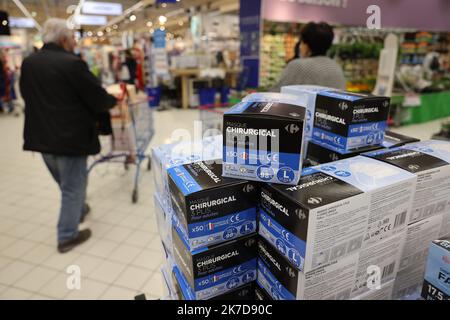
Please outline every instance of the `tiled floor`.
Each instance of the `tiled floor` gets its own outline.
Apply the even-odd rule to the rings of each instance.
[[[149,299],[159,299],[163,293],[162,281],[159,269],[162,262],[162,255],[153,208],[153,189],[151,173],[143,170],[140,187],[140,199],[138,204],[131,204],[131,194],[134,170],[126,172],[122,165],[108,164],[99,166],[91,173],[89,181],[88,200],[92,209],[92,213],[82,227],[90,227],[93,232],[93,238],[73,251],[63,255],[56,253],[56,226],[59,203],[59,193],[44,165],[40,155],[22,151],[22,129],[23,117],[0,116],[0,299],[132,299],[136,294],[145,293]],[[168,141],[174,129],[185,128],[189,134],[194,132],[194,121],[199,117],[196,111],[178,111],[155,112],[155,124],[156,134],[151,145],[157,145]],[[428,140],[432,133],[438,132],[441,120],[422,125],[400,128],[395,131]],[[67,269],[71,265],[79,266],[81,274],[81,290],[69,290],[67,284],[70,279]]]
[[[56,226],[60,196],[56,185],[51,178],[44,165],[40,155],[22,151],[22,130],[23,116],[16,117],[0,114],[0,224],[0,299],[133,299],[136,294],[145,293],[148,299],[159,299],[163,293],[162,281],[159,268],[162,262],[162,255],[153,208],[153,186],[151,173],[144,170],[141,178],[139,204],[131,204],[131,195],[134,167],[127,173],[121,164],[107,164],[99,166],[89,176],[88,200],[92,209],[92,213],[81,227],[90,227],[93,232],[93,238],[73,251],[62,255],[56,252]],[[156,133],[151,145],[167,142],[175,128],[184,128],[193,131],[193,122],[198,116],[197,112],[191,111],[155,112],[155,123]],[[68,290],[67,283],[71,276],[65,270],[72,265],[79,266],[81,274],[81,290]]]

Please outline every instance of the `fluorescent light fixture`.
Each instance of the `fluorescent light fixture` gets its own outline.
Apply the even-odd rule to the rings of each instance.
[[[10,27],[15,28],[33,28],[36,26],[35,21],[35,20],[31,18],[21,17],[9,17],[9,21]]]
[[[123,8],[122,4],[118,3],[103,2],[89,1],[85,1],[82,7],[82,12],[86,14],[98,14],[103,15],[118,16],[122,14],[123,12]]]
[[[101,26],[106,24],[107,22],[107,17],[105,16],[85,15],[77,15],[79,16],[75,16],[74,19],[75,23],[79,25],[90,25]]]
[[[164,24],[167,22],[167,17],[163,16],[165,15],[160,15],[162,16],[159,16],[158,21],[159,19],[159,23],[163,25]]]

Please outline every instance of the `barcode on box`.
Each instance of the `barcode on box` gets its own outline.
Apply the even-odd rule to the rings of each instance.
[[[383,279],[393,274],[395,266],[395,262],[392,263],[384,267],[382,272],[382,276],[381,278]]]
[[[407,211],[405,211],[401,213],[397,215],[396,215],[394,224],[394,228],[396,228],[402,225],[406,222],[406,219]]]

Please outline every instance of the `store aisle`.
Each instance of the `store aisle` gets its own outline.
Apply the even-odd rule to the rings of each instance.
[[[132,299],[137,294],[145,292],[149,300],[161,298],[163,288],[159,269],[163,260],[153,207],[153,185],[151,172],[143,172],[140,188],[140,202],[136,205],[131,204],[131,195],[134,167],[127,173],[122,165],[112,164],[99,166],[90,176],[88,192],[88,201],[91,206],[91,213],[82,227],[90,227],[93,232],[93,238],[73,251],[62,255],[56,252],[56,227],[59,203],[59,191],[46,169],[40,155],[22,151],[22,131],[23,117],[0,115],[0,201],[0,299]],[[171,135],[173,128],[184,128],[192,130],[193,122],[199,115],[194,111],[155,112],[156,134],[151,145],[164,143]],[[69,290],[66,285],[70,275],[66,273],[67,267],[72,265],[79,266],[81,274],[81,290]]]

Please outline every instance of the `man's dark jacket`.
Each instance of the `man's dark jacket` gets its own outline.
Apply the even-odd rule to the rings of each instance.
[[[116,104],[116,99],[104,90],[97,79],[89,70],[87,64],[75,55],[64,50],[55,44],[51,43],[45,45],[40,51],[31,55],[23,61],[21,71],[20,88],[25,104],[24,150],[61,155],[75,156],[90,155],[99,153],[100,147],[96,125],[96,118],[102,113],[106,112]]]

